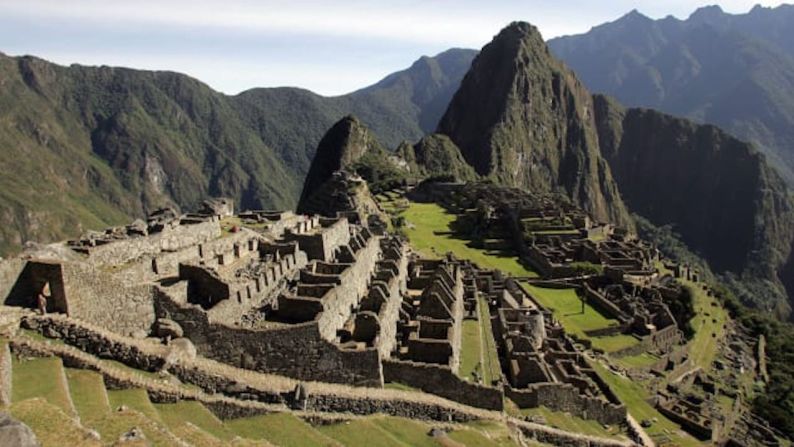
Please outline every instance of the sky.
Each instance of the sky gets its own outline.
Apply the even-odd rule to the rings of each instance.
[[[617,19],[634,8],[653,19],[671,15],[684,19],[700,6],[717,4],[729,13],[745,13],[755,5],[776,6],[781,2],[757,0],[698,1],[560,0],[347,0],[343,2],[308,0],[0,0],[0,52],[10,55],[34,55],[61,64],[106,65],[182,72],[194,77],[227,94],[235,94],[253,87],[297,86],[328,96],[343,94],[374,83],[390,73],[406,68],[422,55],[434,55],[451,47],[482,48],[502,27],[515,20],[525,20],[537,26],[545,38],[582,33],[599,24]]]

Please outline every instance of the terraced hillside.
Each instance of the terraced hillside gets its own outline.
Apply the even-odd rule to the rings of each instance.
[[[185,400],[173,403],[153,403],[145,388],[117,389],[117,385],[107,381],[102,372],[66,367],[60,357],[28,358],[24,357],[12,360],[12,400],[4,410],[32,428],[42,446],[89,446],[110,445],[119,440],[145,442],[155,446],[189,445],[202,446],[282,446],[286,447],[321,446],[434,446],[475,445],[498,446],[518,445],[512,439],[513,434],[503,423],[437,424],[383,415],[356,417],[348,415],[324,415],[282,411],[222,420],[199,401]],[[104,373],[114,369],[116,374],[137,376],[146,386],[147,381],[157,382],[163,379],[119,366],[107,365]],[[434,426],[445,430],[443,435],[432,437],[428,434]],[[30,338],[30,343],[57,343],[38,340]]]

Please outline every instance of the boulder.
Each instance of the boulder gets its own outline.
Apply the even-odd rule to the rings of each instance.
[[[184,336],[184,332],[180,325],[176,322],[170,319],[164,318],[160,318],[156,320],[154,329],[157,336],[164,338],[169,337],[173,339],[180,338]]]
[[[37,447],[40,445],[33,431],[26,425],[10,416],[8,413],[0,412],[0,446],[6,446],[29,447]]]

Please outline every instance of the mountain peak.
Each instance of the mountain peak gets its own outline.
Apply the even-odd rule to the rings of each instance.
[[[696,10],[689,16],[688,20],[692,22],[708,23],[721,18],[726,15],[725,13],[719,5],[710,5],[701,7]]]
[[[376,140],[368,128],[355,117],[351,115],[347,115],[338,121],[326,132],[319,144],[304,184],[298,209],[327,181],[331,178],[334,172],[348,169],[370,151],[385,151]]]
[[[605,162],[600,158],[592,120],[590,96],[577,80],[574,74],[552,56],[537,29],[526,22],[513,22],[501,31],[477,56],[438,126],[438,132],[447,135],[460,149],[464,157],[477,173],[507,185],[543,192],[565,192],[575,201],[601,220],[626,222],[625,210]]]
[[[531,42],[535,44],[540,44],[545,46],[545,42],[539,30],[533,25],[527,22],[519,21],[514,21],[500,31],[494,39],[494,42],[507,40],[512,41]]]
[[[620,18],[618,21],[651,21],[652,19],[647,16],[639,11],[639,10],[635,8],[630,11]]]

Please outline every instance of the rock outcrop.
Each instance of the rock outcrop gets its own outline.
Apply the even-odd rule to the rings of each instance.
[[[332,176],[334,172],[344,170],[351,170],[354,164],[369,152],[382,153],[385,159],[386,152],[369,131],[359,120],[352,116],[347,116],[336,123],[323,137],[319,144],[305,181],[298,206],[299,212],[306,212],[307,203]]]
[[[411,175],[420,178],[446,178],[459,181],[469,181],[477,179],[477,175],[473,168],[464,159],[459,148],[446,135],[432,134],[423,138],[416,144],[403,143],[397,150],[398,154],[406,163]]]
[[[336,123],[323,137],[318,147],[305,181],[297,212],[335,216],[337,212],[347,213],[357,213],[364,223],[372,215],[376,215],[384,223],[386,219],[373,199],[366,181],[358,175],[358,170],[370,172],[376,169],[372,164],[377,163],[390,165],[389,155],[366,127],[354,117],[348,116]]]
[[[489,177],[502,184],[527,188],[539,192],[562,191],[598,219],[630,226],[630,220],[607,163],[600,155],[597,134],[592,111],[592,98],[573,73],[551,55],[539,32],[531,24],[516,22],[501,31],[477,56],[439,124],[438,132],[449,136],[478,174]]]

